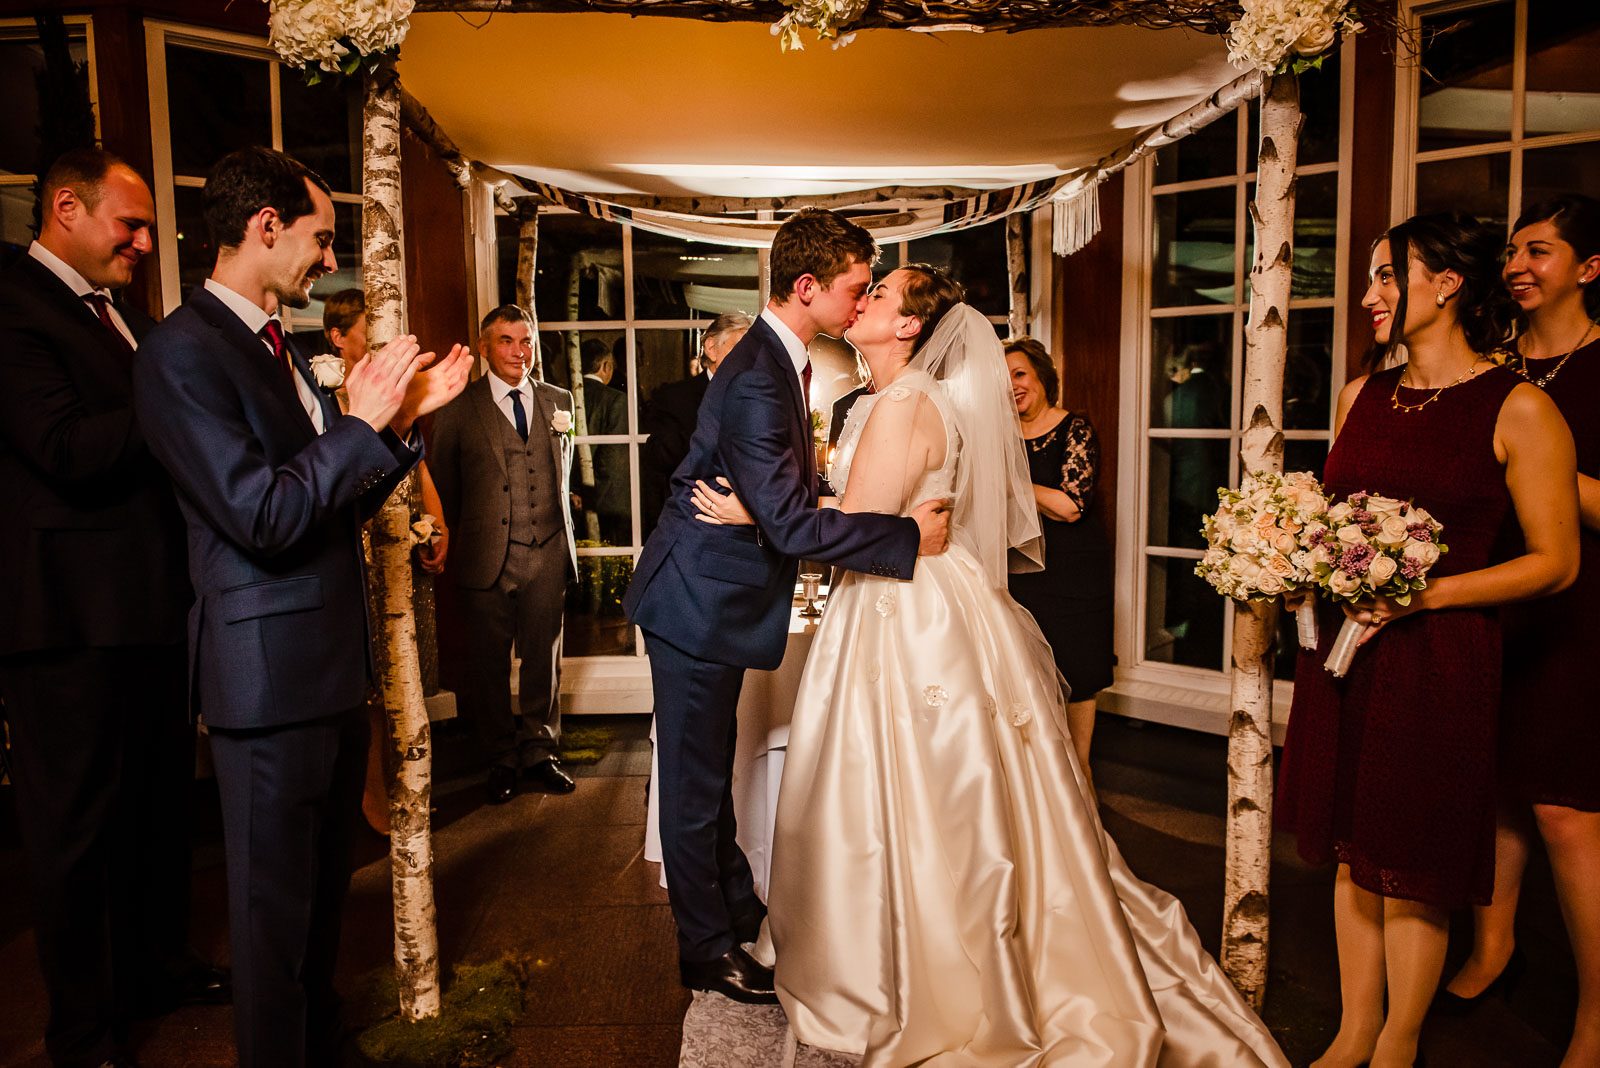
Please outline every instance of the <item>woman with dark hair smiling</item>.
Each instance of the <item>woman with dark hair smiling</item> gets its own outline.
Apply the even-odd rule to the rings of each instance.
[[[1465,904],[1488,904],[1493,883],[1496,725],[1499,716],[1501,643],[1495,606],[1549,595],[1572,583],[1579,565],[1573,443],[1557,408],[1544,394],[1487,357],[1504,339],[1515,312],[1499,278],[1500,238],[1465,215],[1416,216],[1390,229],[1372,250],[1370,286],[1361,304],[1371,312],[1378,358],[1392,356],[1403,342],[1408,362],[1355,379],[1341,391],[1323,484],[1336,500],[1359,491],[1415,502],[1440,520],[1449,552],[1432,567],[1427,586],[1403,605],[1384,596],[1343,609],[1368,628],[1348,675],[1337,679],[1322,668],[1338,626],[1324,619],[1322,648],[1301,654],[1282,765],[1278,823],[1296,833],[1301,856],[1313,863],[1339,862],[1333,897],[1342,1008],[1339,1031],[1316,1068],[1394,1067],[1416,1063],[1421,1026],[1440,979],[1446,949],[1448,909]],[[1525,550],[1509,559],[1495,551],[1519,523]]]
[[[1515,223],[1502,276],[1528,321],[1508,365],[1548,395],[1564,416],[1577,442],[1581,562],[1577,583],[1559,594],[1505,611],[1506,643],[1501,763],[1503,784],[1493,903],[1477,909],[1474,952],[1440,995],[1436,1008],[1446,1015],[1464,1015],[1484,996],[1508,991],[1524,967],[1515,949],[1514,920],[1531,837],[1529,809],[1546,846],[1576,960],[1579,992],[1575,1029],[1563,1065],[1600,1065],[1600,840],[1600,716],[1595,715],[1593,664],[1600,642],[1600,388],[1600,203],[1587,196],[1567,195],[1531,206]]]
[[[1111,555],[1097,520],[1088,520],[1099,472],[1099,443],[1087,414],[1067,410],[1058,404],[1060,380],[1047,349],[1036,339],[1023,337],[1004,342],[1013,398],[1016,403],[1046,547],[1043,571],[1011,574],[1008,588],[1014,599],[1032,613],[1052,648],[1057,666],[1072,689],[1067,710],[1072,742],[1087,775],[1097,694],[1113,682]]]

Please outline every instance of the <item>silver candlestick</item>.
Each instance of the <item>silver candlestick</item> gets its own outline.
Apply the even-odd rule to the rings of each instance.
[[[799,576],[802,584],[802,595],[806,603],[799,613],[800,617],[811,618],[821,617],[822,612],[816,603],[818,597],[821,577],[821,573],[804,573]]]

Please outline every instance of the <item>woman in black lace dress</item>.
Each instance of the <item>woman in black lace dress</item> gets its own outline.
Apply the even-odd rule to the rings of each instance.
[[[1032,613],[1053,650],[1057,666],[1070,685],[1069,730],[1086,775],[1097,693],[1113,681],[1112,559],[1099,519],[1090,516],[1099,466],[1099,445],[1088,416],[1058,406],[1059,378],[1046,348],[1032,337],[1007,340],[1005,348],[1045,539],[1045,570],[1011,575],[1009,586],[1013,598]]]

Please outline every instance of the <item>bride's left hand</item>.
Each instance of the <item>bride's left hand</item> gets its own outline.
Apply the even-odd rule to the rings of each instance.
[[[703,481],[697,479],[691,498],[700,514],[694,517],[703,522],[721,525],[753,525],[754,521],[732,489],[726,478],[718,476],[716,482],[727,489],[726,494],[714,489]]]

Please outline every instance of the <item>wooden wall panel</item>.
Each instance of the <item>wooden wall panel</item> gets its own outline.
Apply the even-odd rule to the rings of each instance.
[[[1102,230],[1085,248],[1068,257],[1055,258],[1051,350],[1061,371],[1061,403],[1069,409],[1087,412],[1100,442],[1101,458],[1094,509],[1105,530],[1109,544],[1115,545],[1120,394],[1124,180],[1120,173],[1101,184],[1099,208]]]
[[[1360,375],[1363,357],[1373,343],[1368,314],[1359,305],[1368,287],[1371,243],[1396,220],[1391,218],[1392,173],[1395,138],[1395,77],[1393,45],[1374,33],[1363,33],[1342,46],[1347,50],[1354,48],[1356,79],[1354,99],[1348,289],[1350,304],[1346,346],[1347,380]]]

